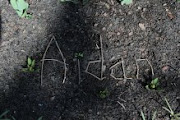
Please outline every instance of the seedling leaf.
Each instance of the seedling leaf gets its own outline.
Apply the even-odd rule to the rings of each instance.
[[[153,114],[152,120],[155,120],[156,118],[157,111],[156,110]]]
[[[127,5],[132,4],[133,0],[122,0],[121,3],[121,5]]]
[[[27,64],[27,65],[31,66],[32,65],[32,61],[30,57],[28,57]]]
[[[38,120],[42,120],[43,117],[41,116],[42,117],[38,118]]]
[[[32,17],[33,16],[27,13],[27,8],[28,10],[29,4],[24,0],[10,0],[10,3],[11,5],[18,15],[19,16],[23,18],[23,17],[28,18],[28,19]]]
[[[144,111],[140,111],[142,119],[145,120],[146,120],[145,117],[144,113],[142,112]]]
[[[25,10],[26,11],[27,10],[29,6],[28,3],[23,0],[17,0],[17,4],[18,10],[22,11]]]
[[[155,79],[151,81],[151,84],[157,85],[159,81],[158,77],[157,79],[156,77]]]
[[[34,68],[35,64],[35,60],[32,60],[31,65],[32,68]]]
[[[10,110],[7,110],[1,114],[0,117],[1,118],[6,115],[9,111]]]

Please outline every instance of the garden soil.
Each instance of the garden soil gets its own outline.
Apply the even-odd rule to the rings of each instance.
[[[143,111],[147,119],[151,119],[154,112],[157,111],[156,120],[170,120],[169,113],[162,108],[163,106],[167,107],[164,99],[167,98],[172,108],[175,112],[180,112],[180,3],[174,0],[134,0],[132,4],[128,5],[121,5],[120,1],[112,0],[90,0],[84,5],[82,1],[77,4],[70,2],[61,3],[56,0],[27,0],[30,5],[28,12],[32,14],[32,19],[19,18],[7,0],[0,0],[0,7],[1,26],[0,49],[0,114],[9,109],[9,112],[4,118],[14,118],[17,120],[37,120],[41,115],[43,120],[141,120],[140,111]],[[36,60],[35,69],[33,72],[24,72],[23,69],[27,67],[27,56]],[[157,89],[149,90],[145,88],[155,78],[159,78],[159,85]]]

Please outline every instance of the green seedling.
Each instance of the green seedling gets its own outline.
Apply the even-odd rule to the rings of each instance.
[[[43,120],[43,117],[42,116],[37,119],[39,120]]]
[[[110,93],[107,88],[104,90],[99,92],[99,97],[103,99],[109,96],[110,94]]]
[[[155,120],[156,118],[157,111],[156,110],[153,114],[152,119],[150,120]],[[145,116],[143,112],[144,111],[139,112],[141,113],[142,120],[146,120]]]
[[[167,105],[167,107],[163,107],[163,109],[167,111],[168,112],[169,112],[171,120],[180,120],[180,113],[175,113],[172,109],[169,103],[165,97],[165,101]]]
[[[10,117],[13,119],[6,118],[6,116],[9,112],[9,110],[7,110],[0,115],[0,120],[15,120],[15,118],[14,117]]]
[[[79,59],[84,57],[83,53],[78,52],[80,53],[75,53],[75,57]]]
[[[160,79],[156,78],[154,79],[150,82],[151,83],[145,86],[147,90],[148,89],[158,89],[159,85],[159,80]]]
[[[35,60],[34,60],[29,57],[28,56],[27,63],[27,68],[23,68],[23,71],[26,72],[34,72],[35,70]]]
[[[32,18],[32,15],[28,13],[27,12],[29,5],[26,1],[22,0],[10,0],[10,3],[14,10],[15,10],[19,17],[23,18],[27,18],[28,19]]]
[[[10,112],[8,110],[4,112],[0,115],[0,120],[11,120],[9,119],[3,119],[3,117],[4,117]]]
[[[133,3],[133,0],[119,0],[120,3],[121,1],[121,5],[129,5]]]

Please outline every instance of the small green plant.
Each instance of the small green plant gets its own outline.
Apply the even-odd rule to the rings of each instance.
[[[146,120],[145,116],[143,112],[144,111],[140,111],[142,119],[142,120]],[[156,110],[153,114],[152,119],[150,120],[155,120],[156,118],[157,111]]]
[[[13,119],[6,118],[6,116],[9,112],[9,110],[7,110],[0,115],[0,120],[14,120],[16,119],[12,116],[11,118]]]
[[[38,120],[42,120],[44,118],[42,116],[38,118]]]
[[[35,70],[35,60],[34,60],[29,57],[28,56],[27,63],[27,68],[23,68],[23,71],[26,72],[34,72]]]
[[[79,59],[84,57],[84,54],[80,52],[79,53],[75,53],[75,57]]]
[[[172,109],[167,99],[165,98],[165,101],[167,105],[167,107],[163,107],[164,110],[166,110],[167,112],[169,112],[171,120],[180,120],[180,113],[176,113]],[[168,108],[167,107],[168,107]]]
[[[158,89],[159,87],[159,80],[160,79],[157,78],[153,79],[150,83],[145,86],[147,90],[148,89]]]
[[[6,114],[7,115],[9,111],[7,110],[0,115],[0,120],[11,120],[9,119],[3,119],[3,116],[4,118]]]
[[[120,3],[121,1],[121,5],[129,5],[133,3],[133,0],[119,0]]]
[[[27,12],[29,5],[26,1],[22,0],[10,0],[10,3],[14,10],[15,10],[19,17],[23,18],[27,18],[28,19],[32,18],[32,15],[28,13]]]
[[[103,99],[109,96],[110,94],[110,93],[107,88],[106,89],[99,92],[99,97]]]

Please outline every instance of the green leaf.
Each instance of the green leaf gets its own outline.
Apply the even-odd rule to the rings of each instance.
[[[38,118],[38,120],[42,120],[43,117],[42,116]]]
[[[28,68],[23,68],[22,71],[24,72],[28,72]]]
[[[12,5],[13,9],[18,10],[17,1],[18,0],[10,0],[10,4]]]
[[[28,18],[30,17],[28,13],[27,15],[27,10],[29,6],[29,4],[24,0],[10,0],[10,4],[12,5],[13,9],[15,9],[18,15],[18,16]]]
[[[153,114],[152,119],[153,120],[157,119],[156,118],[157,111],[156,110]]]
[[[121,3],[121,5],[128,5],[133,3],[133,0],[122,0]]]
[[[32,60],[31,65],[32,68],[34,68],[35,64],[35,60]]]
[[[146,85],[145,87],[148,91],[149,89],[149,85]]]
[[[30,67],[32,65],[32,61],[30,57],[28,57],[27,63]]]
[[[9,111],[10,110],[7,110],[1,114],[0,117],[1,118],[6,115]]]
[[[142,119],[145,120],[146,120],[145,117],[144,113],[142,112],[144,111],[140,111]]]
[[[26,13],[25,18],[30,19],[32,19],[32,15],[28,13]]]
[[[158,85],[159,79],[158,78],[154,78],[156,79],[152,80],[152,84],[156,85],[157,83]]]
[[[17,4],[18,10],[22,11],[25,10],[26,12],[27,8],[28,10],[29,4],[23,0],[17,0]]]

